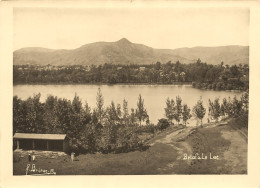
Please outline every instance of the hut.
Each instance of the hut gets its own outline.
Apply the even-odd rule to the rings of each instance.
[[[15,133],[14,136],[13,136],[16,147],[16,149],[35,150],[57,151],[59,151],[68,152],[69,148],[69,144],[68,139],[66,136],[66,134],[44,134],[26,133]]]

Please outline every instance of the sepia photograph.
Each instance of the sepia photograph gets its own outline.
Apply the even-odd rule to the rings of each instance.
[[[249,71],[251,67],[249,63],[249,43],[250,11],[249,7],[127,7],[119,8],[115,7],[78,8],[60,7],[13,7],[13,55],[12,148],[13,176],[80,175],[216,175],[248,175],[248,145],[249,89]]]

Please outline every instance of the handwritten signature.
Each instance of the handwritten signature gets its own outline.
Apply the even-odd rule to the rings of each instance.
[[[39,168],[37,169],[35,165],[36,164],[27,164],[26,171],[26,175],[56,175],[56,171],[55,173],[54,169],[47,170]],[[31,169],[30,167],[31,165]]]

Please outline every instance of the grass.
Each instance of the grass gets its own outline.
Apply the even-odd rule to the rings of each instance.
[[[57,175],[74,175],[78,174],[91,175],[111,175],[115,174],[122,175],[130,174],[134,175],[143,174],[156,174],[160,173],[159,168],[166,165],[171,162],[176,160],[177,154],[176,150],[172,149],[172,147],[167,145],[158,143],[154,145],[145,151],[138,151],[126,153],[116,154],[94,154],[78,155],[78,161],[71,162],[69,156],[59,157],[55,159],[45,158],[40,158],[35,162],[36,168],[40,168],[48,170],[55,169]],[[14,162],[14,168],[13,175],[25,175],[26,164],[28,164],[27,157],[25,157],[20,159],[20,161]]]
[[[247,142],[248,136],[248,114],[243,114],[239,116],[239,117],[231,119],[228,123],[229,126],[236,130],[238,130],[238,131],[241,135],[241,136],[245,138]]]

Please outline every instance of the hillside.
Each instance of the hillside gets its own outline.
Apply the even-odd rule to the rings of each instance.
[[[169,61],[175,62],[178,60],[182,63],[190,63],[199,58],[204,62],[211,64],[219,64],[222,60],[226,64],[232,65],[233,64],[248,64],[249,60],[249,46],[233,46],[211,47],[178,48],[173,50],[167,49],[156,49],[140,44],[133,43],[124,38],[116,42],[98,42],[84,45],[76,49],[70,50],[54,50],[43,48],[24,48],[14,51],[14,65],[19,65],[28,63],[33,64],[45,65],[49,64],[54,65],[89,65],[94,64],[98,65],[106,63],[119,64],[148,64],[155,63],[158,61],[165,63]]]
[[[175,54],[188,59],[192,60],[200,58],[203,62],[206,62],[212,64],[219,64],[222,60],[226,64],[232,65],[235,64],[248,64],[249,62],[249,47],[247,46],[240,46],[230,45],[230,46],[210,47],[203,47],[185,48],[181,48],[173,50]]]

